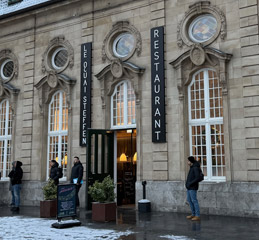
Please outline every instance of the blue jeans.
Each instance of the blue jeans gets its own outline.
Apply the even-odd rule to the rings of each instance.
[[[15,205],[15,197],[13,187],[12,188],[11,192],[12,194],[12,198],[11,205]]]
[[[12,190],[14,197],[14,199],[15,207],[19,207],[20,203],[20,196],[21,184],[16,184],[12,186]]]
[[[200,213],[199,204],[197,198],[197,190],[187,190],[187,201],[188,201],[192,212],[192,216],[195,216],[200,217]]]

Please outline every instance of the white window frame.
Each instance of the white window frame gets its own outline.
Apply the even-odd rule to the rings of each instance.
[[[207,175],[204,179],[205,181],[222,182],[226,181],[226,176],[212,176],[212,164],[211,141],[210,126],[214,124],[222,124],[224,128],[223,117],[210,118],[209,94],[209,90],[208,71],[210,70],[215,72],[215,70],[209,68],[205,68],[198,71],[194,74],[191,82],[188,87],[188,102],[189,124],[189,143],[190,155],[194,155],[192,151],[192,126],[200,126],[204,125],[205,126],[206,136],[206,148],[207,170]],[[191,116],[191,92],[190,90],[195,81],[195,76],[199,74],[200,72],[204,72],[204,90],[205,112],[205,118],[203,119],[192,119]]]
[[[61,165],[61,157],[62,141],[62,137],[64,136],[68,136],[68,130],[62,130],[62,124],[63,116],[62,118],[63,108],[63,92],[61,91],[57,91],[52,97],[52,98],[49,104],[48,124],[48,143],[47,162],[47,171],[46,178],[48,181],[49,175],[49,169],[50,171],[49,165],[49,161],[53,159],[49,159],[50,145],[50,137],[58,137],[58,162],[60,167]],[[51,106],[54,100],[54,98],[58,93],[59,95],[59,127],[58,131],[50,131],[51,111]],[[65,176],[64,170],[63,173],[63,178],[58,179],[61,181],[65,181],[67,180],[67,176]]]
[[[136,123],[134,124],[128,124],[128,87],[127,83],[131,84],[132,89],[133,87],[130,81],[126,80],[120,82],[115,86],[114,91],[111,97],[111,128],[114,129],[123,129],[132,128],[136,128]],[[124,111],[123,118],[124,120],[123,125],[114,125],[113,118],[113,99],[114,95],[116,95],[118,86],[122,85],[123,83],[123,102],[124,108],[123,113]],[[135,121],[136,119],[136,96],[134,91],[135,99]]]
[[[10,62],[13,62],[14,65],[14,63],[11,59],[7,59],[2,63],[0,71],[1,77],[4,81],[8,81],[10,78],[11,80],[12,74],[13,76],[14,68],[10,77],[7,77],[5,76],[3,71],[6,64]]]
[[[4,181],[9,180],[8,176],[5,176],[6,172],[7,158],[7,148],[9,139],[11,142],[12,138],[12,135],[8,135],[9,130],[8,132],[9,115],[9,111],[10,107],[9,102],[8,100],[3,100],[0,104],[1,108],[4,102],[6,102],[6,109],[5,126],[5,135],[0,135],[0,140],[3,141],[4,141],[4,166],[2,170],[1,171],[1,180]],[[11,131],[12,133],[12,130]]]
[[[54,69],[59,70],[63,69],[66,65],[68,60],[69,60],[69,56],[68,55],[67,60],[65,64],[63,65],[65,66],[58,67],[55,63],[55,58],[58,53],[63,50],[67,51],[67,53],[68,53],[67,49],[63,47],[60,47],[56,49],[52,55],[51,60],[52,65]]]

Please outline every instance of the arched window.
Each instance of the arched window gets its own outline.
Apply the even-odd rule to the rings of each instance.
[[[3,179],[7,178],[9,173],[10,172],[12,168],[11,163],[11,149],[12,129],[12,111],[8,100],[5,100],[0,103],[0,169],[2,176]]]
[[[68,108],[66,100],[66,93],[59,91],[53,96],[49,105],[48,131],[48,156],[47,177],[49,176],[50,162],[52,160],[56,160],[63,169],[63,174],[65,179],[67,177],[66,173],[67,165],[67,154],[68,132]]]
[[[194,75],[191,83],[188,88],[189,108],[189,122],[190,144],[190,154],[192,155],[201,162],[201,166],[206,180],[225,181],[226,171],[224,143],[223,111],[222,89],[220,85],[219,80],[215,71],[208,69],[203,69]]]
[[[128,81],[123,81],[118,84],[115,88],[113,95],[111,97],[111,112],[112,110],[111,119],[111,124],[112,128],[131,128],[136,127],[136,111],[135,107],[136,103],[136,99],[134,91],[130,82]]]

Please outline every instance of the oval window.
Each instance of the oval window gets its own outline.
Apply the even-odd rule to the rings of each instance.
[[[6,60],[5,60],[1,66],[1,78],[4,80],[9,80],[12,76],[14,69],[14,64],[12,60],[8,59]]]
[[[133,49],[135,44],[135,40],[132,34],[128,33],[125,33],[121,34],[114,40],[113,45],[113,51],[114,55],[120,58],[126,57],[130,54]]]
[[[192,41],[201,43],[204,42],[208,41],[210,39],[216,34],[217,30],[217,21],[215,17],[211,15],[203,15],[198,17],[193,20],[189,27],[189,35]]]
[[[68,51],[64,48],[59,48],[55,50],[52,56],[52,64],[53,68],[58,70],[63,68],[66,64],[68,60]]]

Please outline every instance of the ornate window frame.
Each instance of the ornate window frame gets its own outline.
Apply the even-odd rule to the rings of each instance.
[[[180,120],[179,129],[181,137],[180,144],[181,154],[181,159],[186,159],[190,153],[189,144],[189,137],[188,118],[184,117],[188,115],[188,87],[192,80],[192,76],[198,71],[202,69],[207,68],[213,69],[216,73],[218,77],[220,84],[222,88],[223,108],[224,124],[225,156],[226,166],[226,179],[230,180],[232,175],[231,172],[232,170],[230,154],[229,148],[230,144],[229,124],[228,97],[228,86],[227,81],[228,77],[227,70],[227,65],[233,55],[228,54],[216,49],[208,47],[204,47],[200,44],[194,44],[191,49],[185,52],[175,60],[169,63],[174,67],[175,71],[175,78],[177,82],[177,86],[179,95]],[[181,169],[183,173],[187,170],[185,165],[182,165]]]
[[[184,17],[178,25],[177,28],[177,43],[179,47],[182,47],[184,43],[185,45],[190,46],[196,43],[189,36],[189,27],[193,20],[199,16],[203,15],[204,14],[208,14],[212,15],[216,18],[217,22],[217,30],[213,37],[202,43],[203,46],[206,46],[210,44],[218,38],[219,34],[222,40],[226,37],[226,18],[224,14],[218,7],[214,6],[211,5],[210,1],[200,1],[189,6],[189,11],[186,12]]]
[[[113,129],[115,129],[120,128],[118,129],[127,128],[134,128],[136,127],[136,98],[135,93],[130,81],[126,80],[123,80],[118,83],[117,84],[114,88],[113,94],[111,96],[111,128]],[[113,106],[114,100],[115,95],[117,100],[117,91],[117,90],[119,86],[122,86],[123,95],[123,99],[119,99],[122,100],[120,103],[123,103],[123,111],[122,109],[123,115],[121,114],[119,118],[122,118],[123,120],[122,124],[120,125],[116,124],[115,125],[113,120],[115,116],[114,115],[114,104]],[[129,96],[128,94],[129,86],[134,93],[134,97],[133,101],[135,102],[134,111],[134,115],[131,115],[134,117],[135,121],[135,123],[129,124],[128,123],[129,114],[128,111],[128,103],[133,99],[129,100]],[[117,120],[117,116],[116,114],[116,118]],[[115,102],[118,103],[117,101]]]
[[[6,60],[11,60],[13,62],[14,66],[12,74],[8,79],[4,78],[3,79],[0,73],[0,80],[4,82],[5,83],[7,83],[18,76],[18,60],[16,56],[14,55],[10,49],[6,49],[1,51],[0,52],[0,67],[2,70],[2,66]]]
[[[20,91],[20,90],[16,88],[12,85],[10,83],[6,83],[1,80],[0,81],[0,103],[2,103],[4,101],[8,101],[9,105],[11,109],[12,115],[12,122],[11,139],[11,151],[10,155],[11,163],[15,157],[15,152],[13,146],[14,141],[15,143],[15,135],[16,121],[16,117],[15,119],[16,113],[17,97]],[[6,177],[2,179],[3,181],[8,180],[8,177]]]
[[[104,63],[107,58],[111,61],[112,61],[119,58],[121,61],[125,61],[132,57],[135,52],[137,52],[138,57],[141,53],[142,47],[142,42],[140,32],[132,25],[127,21],[120,21],[116,23],[115,23],[110,31],[106,36],[103,42],[102,49],[102,59]],[[135,39],[134,46],[132,50],[128,55],[124,57],[120,57],[116,56],[113,52],[113,44],[117,37],[123,33],[128,33],[132,34]]]
[[[67,165],[68,164],[64,163],[66,161],[65,156],[67,156],[68,150],[68,121],[67,123],[65,119],[65,125],[67,125],[66,129],[64,130],[62,129],[63,125],[63,120],[64,110],[65,108],[65,118],[67,114],[67,121],[68,119],[68,111],[66,112],[67,108],[68,109],[67,103],[65,100],[65,105],[63,99],[64,95],[67,97],[65,92],[60,90],[59,90],[53,94],[50,101],[48,105],[48,135],[47,160],[48,158],[47,165],[47,173],[46,175],[48,179],[50,167],[49,169],[49,164],[51,160],[56,160],[56,158],[54,159],[55,158],[50,159],[50,139],[55,137],[58,139],[57,143],[58,147],[57,151],[56,148],[53,153],[57,153],[58,155],[58,160],[59,166],[63,167],[63,172],[64,174],[63,178],[60,180],[65,181],[67,180]],[[58,95],[59,100],[58,111],[59,118],[58,116],[58,128],[55,132],[51,130],[51,126],[53,119],[51,113],[53,109],[51,109],[54,101],[54,97]],[[67,147],[62,151],[62,144],[66,144]],[[62,140],[63,136],[67,138],[66,142],[63,142]],[[62,159],[62,156],[62,152],[64,152],[64,155]],[[62,160],[63,162],[63,166],[62,165]]]
[[[67,41],[63,35],[56,37],[50,41],[48,48],[47,48],[42,56],[42,72],[45,73],[49,73],[55,71],[53,72],[59,73],[63,72],[68,66],[71,68],[73,67],[74,63],[74,51],[72,45]],[[67,50],[68,52],[68,58],[66,63],[63,67],[59,68],[54,68],[52,64],[52,59],[53,55],[57,49],[62,48],[63,48]]]
[[[37,88],[39,97],[38,101],[39,105],[39,112],[41,119],[41,134],[42,138],[41,139],[42,145],[41,154],[41,158],[44,163],[42,171],[43,176],[42,180],[45,180],[46,178],[45,174],[47,173],[47,163],[45,164],[48,158],[48,150],[47,152],[48,146],[48,131],[45,130],[48,129],[49,104],[51,101],[52,97],[57,91],[61,91],[66,93],[66,101],[68,108],[68,151],[67,156],[70,156],[70,135],[69,133],[72,126],[71,111],[72,89],[76,82],[76,80],[70,78],[64,74],[59,74],[54,71],[50,71],[47,75],[42,78],[35,86]],[[70,165],[68,163],[67,167],[67,171],[71,170],[70,169]]]
[[[197,157],[198,153],[200,152],[199,156],[201,161],[201,167],[204,173],[206,181],[226,181],[226,175],[219,176],[216,173],[213,177],[213,167],[215,167],[215,172],[218,173],[218,170],[222,170],[222,174],[225,174],[226,166],[224,146],[224,141],[221,139],[224,138],[224,132],[220,131],[218,135],[211,133],[213,126],[220,126],[220,130],[224,130],[224,115],[219,114],[219,116],[212,117],[210,114],[211,107],[210,104],[210,91],[215,89],[209,87],[209,77],[208,72],[212,71],[216,77],[219,85],[215,87],[217,87],[220,92],[220,87],[219,79],[214,69],[207,68],[203,68],[193,74],[192,79],[188,87],[188,113],[189,123],[188,121],[189,129],[189,140],[190,146],[189,150],[191,155]],[[213,165],[213,160],[212,147],[215,147],[215,151],[214,155],[217,164],[217,158],[224,159],[225,164],[219,166],[216,164]],[[199,99],[192,103],[191,92],[191,87],[194,86],[195,92],[199,91]],[[199,82],[194,82],[196,81],[195,77],[200,75],[198,74],[203,73],[203,85]],[[193,134],[192,129],[193,128],[197,131],[198,129],[203,127],[205,133]],[[219,138],[218,147],[215,143],[211,142],[212,136]],[[201,113],[200,116],[192,118],[192,109],[197,109],[193,112],[197,113]],[[216,149],[221,149],[221,154],[217,153]],[[203,94],[201,94],[200,87],[201,85],[203,88]],[[206,166],[203,165],[204,161],[204,156],[206,160]],[[201,102],[205,103],[203,111]],[[194,135],[196,144],[192,142]],[[196,154],[193,151],[193,146],[195,146]],[[204,146],[206,150],[204,155],[203,151]],[[195,108],[198,101],[198,109]],[[221,94],[221,101],[223,101],[223,97]],[[214,82],[212,86],[214,88]],[[221,104],[221,108],[223,107]],[[199,143],[197,146],[197,142]]]
[[[1,151],[2,155],[0,156],[3,161],[3,169],[1,169],[3,176],[2,175],[3,180],[7,180],[8,179],[8,175],[6,175],[6,172],[11,170],[11,149],[10,149],[12,145],[12,123],[13,120],[12,115],[12,111],[9,100],[7,99],[3,99],[5,100],[0,101],[0,109],[1,111],[0,116],[1,120],[1,126],[5,125],[4,126],[4,130],[1,130],[5,133],[2,135],[0,135],[0,141],[4,144],[1,146],[2,150]],[[3,115],[1,113],[6,113],[5,114],[5,116],[3,116],[4,120],[4,123],[3,123],[1,115]],[[4,103],[6,103],[5,106],[5,110],[2,109]],[[11,124],[11,130],[10,132],[9,127]],[[11,115],[11,119],[10,121],[10,117]],[[11,131],[11,134],[8,133],[10,133]],[[8,150],[9,147],[9,152]],[[8,166],[7,168],[5,167]],[[8,143],[9,141],[9,145]],[[9,154],[9,158],[8,156]]]

